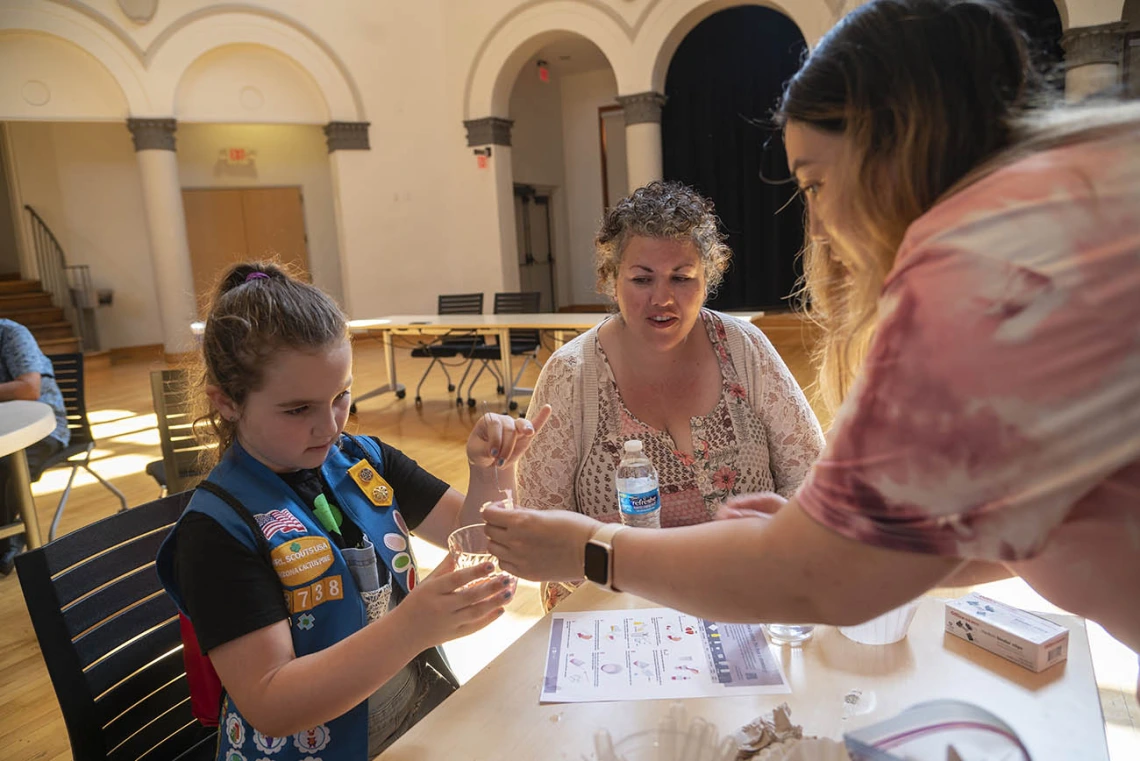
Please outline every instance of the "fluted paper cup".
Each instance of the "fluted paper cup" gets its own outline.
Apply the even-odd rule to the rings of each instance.
[[[886,645],[900,641],[905,637],[919,605],[920,600],[914,600],[862,624],[851,626],[839,626],[839,631],[848,638],[858,643],[870,645]]]

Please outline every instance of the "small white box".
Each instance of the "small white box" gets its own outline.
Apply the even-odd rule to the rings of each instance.
[[[1034,672],[1039,672],[1067,659],[1069,632],[1067,628],[1044,618],[975,593],[971,593],[963,597],[946,603],[945,627],[947,632],[968,641]]]

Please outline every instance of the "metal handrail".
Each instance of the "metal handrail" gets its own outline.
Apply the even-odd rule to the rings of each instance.
[[[88,265],[68,265],[63,247],[42,217],[28,204],[23,207],[30,215],[32,239],[38,277],[43,288],[52,298],[54,304],[63,310],[79,341],[81,351],[89,351],[98,349],[94,321],[87,312],[96,306],[96,297]]]

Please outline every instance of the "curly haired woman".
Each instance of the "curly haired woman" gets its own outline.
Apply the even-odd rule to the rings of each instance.
[[[595,241],[598,289],[616,302],[619,312],[557,351],[544,366],[533,395],[532,411],[552,405],[552,417],[518,466],[519,503],[531,508],[572,510],[608,523],[619,521],[614,478],[625,440],[640,439],[659,473],[663,527],[683,526],[710,521],[727,497],[768,490],[791,497],[823,447],[821,429],[799,386],[767,338],[753,324],[703,307],[720,281],[732,255],[718,229],[712,203],[681,183],[653,182],[621,201],[608,212]],[[548,610],[566,593],[565,585],[548,585],[542,597]]]

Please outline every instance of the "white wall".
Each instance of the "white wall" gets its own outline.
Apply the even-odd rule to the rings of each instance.
[[[19,32],[0,32],[0,118],[34,120],[126,120],[128,109],[122,91],[108,71],[91,55],[72,44],[57,38],[39,34]]]
[[[535,59],[522,69],[511,95],[510,115],[513,120],[511,155],[514,182],[551,190],[552,239],[556,270],[555,277],[558,305],[573,303],[568,256],[569,244],[566,203],[567,193],[564,164],[561,77],[553,76],[550,82],[544,83],[537,77]]]
[[[605,303],[605,299],[596,293],[593,260],[593,240],[603,216],[602,173],[598,121],[598,107],[614,104],[617,91],[613,72],[605,69],[565,77],[561,83],[565,172],[568,190],[567,199],[569,249],[565,257],[568,263],[572,304]]]
[[[196,60],[181,78],[176,97],[175,116],[181,122],[269,123],[284,124],[326,124],[329,120],[329,111],[319,88],[312,78],[291,58],[264,46],[242,45],[229,45],[209,51]]]
[[[566,0],[554,4],[519,0],[418,0],[408,3],[362,3],[349,0],[247,0],[239,5],[211,0],[162,0],[152,21],[136,24],[125,17],[114,0],[3,0],[0,4],[0,29],[18,30],[22,45],[49,39],[47,46],[73,46],[58,59],[75,60],[73,85],[51,87],[50,118],[77,119],[178,116],[180,82],[187,116],[248,122],[248,104],[223,76],[196,77],[193,68],[216,64],[224,55],[215,51],[234,45],[274,48],[312,78],[331,120],[371,121],[371,151],[340,151],[330,159],[344,304],[354,317],[433,310],[438,292],[510,288],[518,282],[514,230],[500,211],[510,207],[511,149],[497,151],[488,170],[479,170],[464,138],[463,119],[506,116],[516,74],[543,44],[571,32],[596,43],[615,73],[576,75],[561,84],[567,249],[558,258],[572,268],[567,302],[594,300],[590,241],[602,211],[595,108],[619,92],[630,94],[652,89],[664,46],[681,26],[694,26],[706,13],[738,0]],[[55,72],[52,55],[15,56],[36,66],[0,66],[0,118],[49,118],[46,110],[29,117],[23,91],[28,81]],[[793,10],[809,41],[816,39],[830,13],[826,0],[798,0]],[[311,121],[319,109],[313,89],[306,88],[301,111],[290,111],[297,103],[279,103],[274,118]],[[129,214],[119,220],[122,236],[143,238],[147,226]],[[128,244],[119,271],[138,273]],[[139,320],[142,330],[157,323],[155,310]],[[111,331],[122,341],[132,334],[125,326]],[[1088,0],[1099,7],[1122,0]],[[67,226],[84,229],[88,221],[81,219]],[[216,104],[231,106],[226,112],[209,110]]]
[[[50,227],[64,248],[70,264],[89,264],[95,288],[113,288],[114,305],[94,310],[102,349],[162,343],[148,239],[144,220],[141,185],[132,143],[126,125],[70,122],[13,122],[8,125],[14,166],[22,202],[33,206]]]
[[[339,257],[331,170],[324,133],[318,126],[181,124],[176,133],[179,176],[182,188],[301,186],[302,190],[310,266],[313,282],[342,302],[344,293]],[[220,159],[220,152],[229,147],[245,148],[257,152],[254,160],[249,166],[230,166]]]

